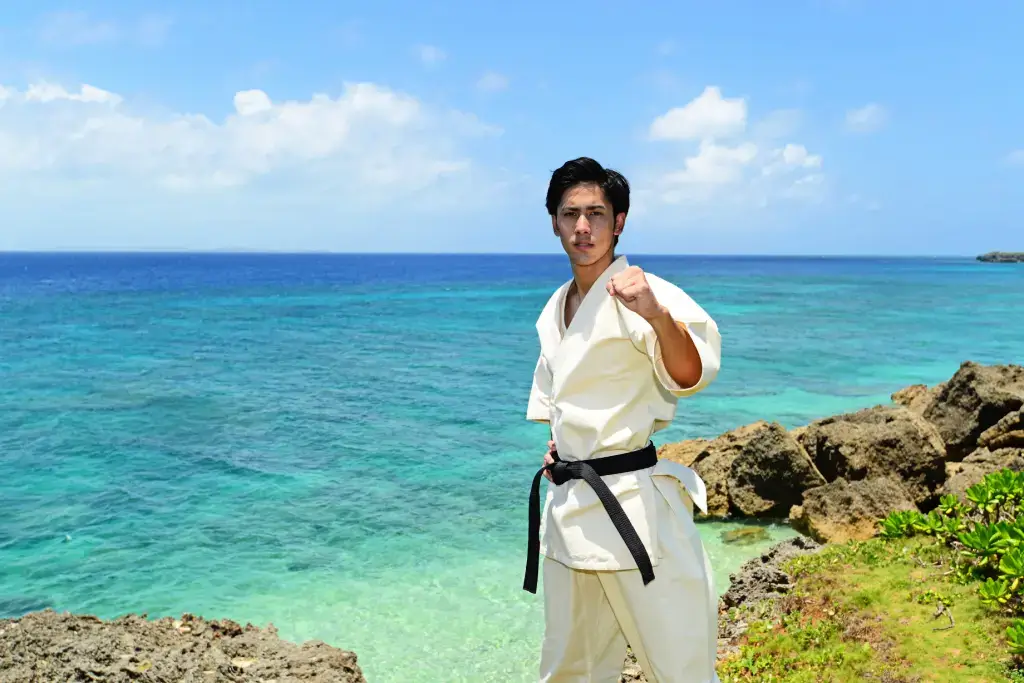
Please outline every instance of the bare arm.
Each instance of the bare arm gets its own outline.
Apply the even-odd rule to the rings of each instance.
[[[697,384],[701,379],[703,367],[699,353],[684,324],[676,322],[672,317],[668,309],[662,306],[660,314],[648,320],[655,332],[661,349],[662,357],[665,367],[673,379],[682,387],[689,388]]]

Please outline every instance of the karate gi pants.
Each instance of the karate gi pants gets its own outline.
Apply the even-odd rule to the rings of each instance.
[[[655,579],[645,586],[638,569],[595,571],[574,569],[545,556],[543,564],[545,631],[540,664],[540,683],[617,683],[623,670],[628,643],[650,683],[720,683],[715,670],[718,634],[717,599],[708,562],[693,519],[693,503],[683,487],[673,477],[655,477],[657,489],[657,518],[660,561],[654,568]]]

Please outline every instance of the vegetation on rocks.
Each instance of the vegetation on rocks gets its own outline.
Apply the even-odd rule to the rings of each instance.
[[[1006,628],[1007,646],[1018,664],[1024,665],[1024,473],[1006,469],[986,475],[983,481],[967,489],[965,502],[951,495],[942,498],[940,508],[925,515],[917,511],[893,512],[882,522],[882,535],[887,538],[916,538],[929,539],[948,552],[949,571],[959,583],[975,586],[979,599],[993,614],[1014,619]]]
[[[867,681],[894,683],[938,682],[943,683],[984,683],[1020,680],[1016,662],[999,646],[1007,619],[990,614],[977,590],[956,582],[948,572],[948,559],[937,544],[918,538],[876,539],[828,545],[819,551],[791,558],[781,565],[791,584],[788,592],[774,600],[726,610],[721,617],[726,631],[742,626],[731,648],[720,654],[718,673],[723,683],[754,681],[765,683],[849,683]]]
[[[915,509],[894,511],[877,521],[874,538],[829,544],[786,558],[761,577],[761,594],[752,599],[736,599],[730,595],[750,582],[752,567],[745,567],[723,599],[721,622],[726,640],[720,651],[719,674],[723,682],[760,681],[779,683],[878,681],[896,682],[1024,681],[1024,473],[1007,468],[987,474],[960,496],[946,494],[928,514]],[[774,586],[766,595],[763,585]]]

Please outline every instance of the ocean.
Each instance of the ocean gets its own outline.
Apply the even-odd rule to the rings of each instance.
[[[276,627],[289,640],[319,639],[355,651],[370,683],[528,682],[535,679],[543,627],[542,598],[522,592],[529,483],[545,452],[546,428],[523,419],[537,348],[534,321],[547,296],[571,274],[562,256],[173,254],[0,254],[0,617],[48,607],[112,618],[128,611],[158,616],[188,613]],[[716,318],[723,336],[723,371],[710,389],[681,402],[676,421],[655,442],[714,436],[755,419],[775,420],[790,428],[822,416],[881,403],[903,385],[945,381],[963,360],[1024,363],[1024,266],[955,259],[657,257],[627,254],[632,262],[683,287]],[[700,526],[721,593],[742,561],[794,532],[783,524],[769,525],[770,540],[751,546],[725,545],[720,534],[737,523],[704,522]]]

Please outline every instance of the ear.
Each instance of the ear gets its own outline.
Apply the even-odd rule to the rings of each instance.
[[[613,230],[613,234],[620,235],[624,229],[624,226],[626,218],[626,213],[618,213],[615,218],[615,225]]]
[[[557,220],[555,216],[551,216],[551,220],[552,226],[553,231],[556,236],[559,236],[559,232],[557,224]]]

